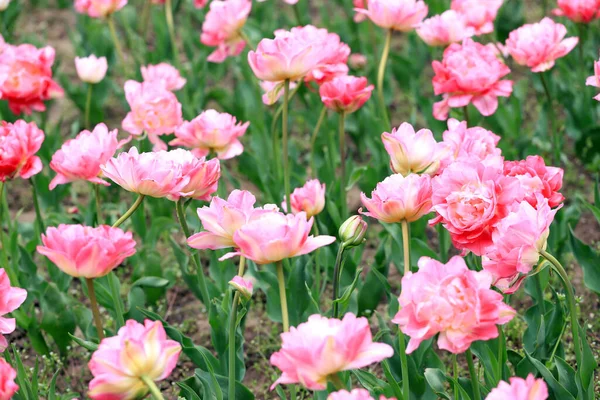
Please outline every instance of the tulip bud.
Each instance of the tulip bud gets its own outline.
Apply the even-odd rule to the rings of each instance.
[[[249,300],[252,296],[253,292],[253,285],[252,281],[243,278],[239,276],[235,276],[232,280],[228,282],[231,287],[235,290],[237,290],[240,294],[245,300]]]
[[[354,215],[346,220],[339,229],[339,236],[342,241],[342,246],[348,248],[354,247],[359,245],[363,243],[365,239],[366,230],[368,225],[359,215]]]
[[[10,0],[0,0],[0,11],[5,11],[8,7],[10,3]]]

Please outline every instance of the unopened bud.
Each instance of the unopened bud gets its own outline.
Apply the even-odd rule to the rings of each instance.
[[[253,292],[253,283],[249,280],[247,280],[239,276],[235,276],[230,282],[229,280],[229,285],[240,293],[240,294],[245,300],[249,300],[252,296]]]
[[[354,215],[346,220],[339,229],[339,236],[342,242],[342,246],[348,248],[357,246],[363,243],[365,239],[366,230],[368,225],[359,215]]]
[[[10,0],[0,0],[0,11],[5,11],[8,7],[10,3]]]

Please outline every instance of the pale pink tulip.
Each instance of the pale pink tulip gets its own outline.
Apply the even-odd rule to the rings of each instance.
[[[127,4],[128,0],[75,0],[75,7],[76,11],[82,14],[86,14],[93,18],[104,18],[113,13],[123,8]]]
[[[220,163],[218,159],[213,159],[206,162],[204,157],[200,158],[196,157],[189,151],[182,149],[176,149],[165,153],[161,156],[167,160],[171,160],[174,169],[180,172],[182,178],[188,182],[178,190],[171,193],[167,196],[170,200],[176,201],[181,197],[192,198],[198,200],[210,201],[212,193],[217,192],[218,186],[218,181],[220,177]]]
[[[42,245],[37,247],[37,252],[47,257],[63,272],[73,277],[94,278],[105,276],[129,257],[136,253],[135,247],[136,243],[131,233],[105,225],[94,227],[79,225],[68,225],[62,224],[57,227],[50,227],[42,237]]]
[[[324,209],[325,203],[325,184],[321,184],[317,179],[313,179],[306,182],[304,186],[294,189],[290,196],[292,213],[296,214],[300,212],[305,212],[307,217],[309,218],[318,214]],[[282,209],[287,212],[285,198],[282,204]]]
[[[210,205],[196,209],[205,231],[192,235],[188,240],[188,245],[193,248],[214,250],[236,246],[233,237],[236,231],[250,221],[263,213],[273,211],[267,207],[263,208],[253,208],[257,198],[248,191],[237,190],[233,190],[226,201],[216,196],[212,199]]]
[[[417,33],[425,43],[431,46],[440,46],[444,47],[450,44],[460,42],[464,39],[473,36],[474,32],[473,28],[468,26],[464,16],[453,10],[448,10],[443,13],[424,20],[421,25],[417,28]]]
[[[210,5],[210,10],[206,15],[202,27],[201,42],[205,45],[218,48],[214,52],[209,55],[207,59],[210,62],[220,63],[230,56],[236,56],[240,54],[245,47],[246,43],[241,35],[241,31],[246,22],[251,10],[252,4],[251,0],[213,0]]]
[[[362,208],[359,212],[387,223],[396,223],[404,221],[413,222],[419,219],[431,211],[432,204],[431,200],[432,194],[431,177],[426,174],[420,175],[414,174],[410,174],[405,177],[400,174],[395,174],[386,178],[380,183],[378,183],[376,188],[372,193],[372,199],[367,198],[365,194],[361,192],[361,199],[363,204],[369,211],[362,213]]]
[[[503,160],[498,157],[492,157],[483,161],[473,160],[459,160],[451,164],[439,175],[432,180],[432,199],[433,209],[438,215],[429,223],[433,224],[440,223],[449,231],[453,243],[456,248],[465,252],[469,250],[479,256],[485,254],[492,245],[492,232],[495,224],[508,214],[513,204],[520,201],[523,197],[522,189],[517,178],[505,176],[503,172]]]
[[[4,336],[13,332],[16,327],[16,322],[14,318],[5,318],[6,315],[14,311],[23,304],[27,297],[27,291],[20,288],[12,287],[8,276],[3,268],[0,268],[0,352],[2,352],[8,347],[8,342]],[[0,379],[2,378],[2,374],[0,374]],[[2,388],[1,383],[0,388]]]
[[[19,390],[19,386],[15,382],[17,375],[16,371],[4,359],[0,358],[0,400],[11,400],[14,394]]]
[[[494,284],[506,293],[514,293],[519,287],[521,281],[539,261],[541,251],[545,250],[550,226],[558,209],[552,210],[548,204],[547,200],[538,194],[537,207],[532,206],[529,202],[523,201],[505,217],[498,222],[492,234],[493,247],[483,258],[483,268],[491,273],[495,280]]]
[[[157,198],[182,195],[183,188],[190,183],[190,177],[182,175],[182,167],[173,163],[172,157],[168,156],[166,151],[139,153],[136,147],[132,147],[129,151],[121,153],[116,157],[110,159],[106,164],[102,165],[101,169],[105,176],[127,191]]]
[[[168,339],[161,322],[146,320],[143,325],[133,320],[128,320],[125,325],[118,330],[118,335],[104,339],[93,354],[88,366],[94,378],[90,383],[88,396],[95,400],[144,398],[149,391],[142,378],[148,379],[154,382],[158,382],[167,378],[176,366],[181,349],[179,343]]]
[[[109,131],[106,125],[102,123],[96,126],[93,131],[84,130],[74,139],[67,140],[53,156],[50,165],[51,169],[57,172],[57,176],[52,179],[49,186],[51,191],[58,185],[81,180],[103,185],[108,186],[110,185],[100,177],[101,173],[100,167],[110,159],[119,148],[129,141],[129,138],[119,142],[117,138],[118,130]]]
[[[220,113],[211,109],[203,112],[198,116],[189,122],[185,122],[175,130],[175,136],[177,137],[168,144],[174,146],[182,146],[191,149],[192,153],[198,157],[203,157],[208,155],[212,152],[216,153],[218,158],[224,160],[233,158],[243,152],[243,145],[238,139],[244,135],[249,125],[249,122],[243,123],[237,121],[235,117],[227,113]]]
[[[491,390],[485,400],[544,400],[548,399],[548,391],[547,386],[543,379],[536,379],[533,374],[529,374],[526,379],[518,377],[510,377],[510,384],[501,380],[497,387]]]
[[[497,51],[493,45],[484,45],[467,38],[460,44],[452,44],[445,50],[442,62],[435,60],[432,64],[435,74],[432,82],[435,95],[443,95],[443,100],[434,104],[433,114],[436,119],[443,120],[447,119],[450,108],[461,108],[472,103],[479,111],[484,116],[492,115],[498,107],[498,97],[509,97],[512,92],[513,81],[501,79],[509,73],[510,69],[497,57]]]
[[[465,17],[468,25],[469,26],[475,29],[475,35],[481,35],[491,33],[494,31],[494,22],[499,10],[503,3],[503,0],[452,0],[451,9],[456,11]]]
[[[600,16],[600,0],[557,0],[558,9],[553,10],[554,15],[560,16],[564,16],[577,23],[589,23]]]
[[[452,118],[447,121],[448,129],[443,134],[443,141],[442,143],[445,147],[444,157],[441,163],[440,170],[442,170],[448,165],[457,160],[471,161],[476,160],[482,161],[489,157],[496,157],[501,155],[501,150],[497,147],[500,137],[492,132],[480,127],[474,127],[468,128],[465,121],[461,122]]]
[[[182,89],[186,83],[186,79],[181,76],[179,71],[173,66],[167,63],[161,63],[154,65],[141,66],[141,72],[144,82],[150,82],[163,85],[168,91],[176,91]]]
[[[172,92],[166,89],[163,85],[152,82],[145,82],[141,83],[130,80],[125,83],[124,89],[126,98],[131,110],[122,122],[122,128],[129,133],[136,136],[146,132],[150,141],[154,144],[155,150],[164,150],[167,148],[166,144],[159,139],[159,135],[169,134],[173,133],[182,122],[182,107],[177,98]]]
[[[103,80],[107,72],[108,66],[106,57],[96,57],[94,54],[87,57],[76,57],[75,60],[76,71],[80,80],[87,83],[96,84]]]
[[[506,42],[506,48],[509,53],[518,64],[531,68],[532,72],[543,72],[553,67],[556,59],[563,57],[570,52],[577,44],[579,40],[577,37],[564,38],[567,33],[567,29],[564,25],[555,22],[548,18],[544,18],[539,23],[527,24],[511,32]]]
[[[375,400],[366,389],[354,389],[350,392],[344,390],[338,391],[330,394],[327,398],[327,400]],[[388,399],[383,396],[380,396],[379,400],[396,400],[395,398],[393,399],[392,398]]]
[[[334,78],[331,81],[323,83],[320,87],[319,92],[322,101],[327,108],[337,112],[352,113],[361,108],[364,104],[371,96],[374,86],[368,84],[367,78],[363,77],[357,77],[345,75]]]
[[[410,31],[418,27],[427,15],[428,11],[428,7],[424,1],[420,0],[367,0],[367,4],[366,8],[355,8],[355,12],[364,14],[375,24],[382,28],[406,32]]]
[[[594,64],[594,75],[587,78],[586,83],[586,85],[596,87],[600,87],[600,61],[595,61]],[[600,101],[600,94],[599,94],[594,97],[595,100]]]
[[[17,120],[14,124],[3,121],[0,126],[0,183],[20,176],[23,179],[28,179],[40,172],[43,166],[40,158],[35,155],[41,147],[45,137],[43,131],[38,128],[35,122],[28,123],[23,120]]]
[[[46,111],[45,101],[64,96],[64,91],[53,79],[52,67],[55,57],[55,50],[49,46],[39,49],[32,45],[26,44],[15,46],[3,43],[0,53],[0,98],[7,101],[10,109],[15,115],[23,113],[29,114],[33,111]]]
[[[438,334],[438,347],[455,354],[464,353],[474,341],[494,339],[499,335],[497,326],[509,322],[517,312],[503,302],[503,295],[491,289],[492,275],[486,271],[470,271],[462,257],[454,256],[445,264],[428,257],[421,257],[418,263],[419,269],[416,273],[408,272],[402,279],[402,290],[399,300],[400,309],[392,321],[399,325],[402,332],[410,337],[406,352],[411,353],[419,347],[420,343]]]
[[[9,8],[10,2],[11,0],[1,0],[0,3],[0,11],[4,11]]]
[[[322,58],[317,66],[307,73],[304,79],[307,82],[314,82],[320,85],[331,80],[336,77],[345,76],[349,70],[347,63],[351,51],[349,46],[341,41],[340,36],[334,33],[330,33],[325,29],[313,27],[311,24],[303,27],[295,27],[291,29],[291,33],[308,43],[320,43],[323,45]],[[276,38],[280,31],[275,31]]]
[[[251,280],[248,280],[236,275],[232,280],[228,282],[231,287],[239,292],[246,299],[251,299],[253,292],[253,284]]]
[[[427,174],[434,175],[438,169],[440,164],[440,159],[443,155],[444,147],[436,142],[431,131],[427,129],[422,129],[416,132],[410,123],[402,123],[398,129],[394,128],[391,133],[385,132],[381,135],[382,142],[390,157],[390,167],[395,173],[399,173],[405,176],[412,173]]]
[[[312,217],[307,220],[306,214],[302,212],[295,214],[286,214],[274,211],[264,213],[253,219],[235,232],[233,238],[238,251],[233,253],[229,253],[226,257],[241,255],[259,264],[267,264],[310,253],[320,247],[327,246],[335,241],[335,237],[322,235],[314,237],[309,235],[314,221]]]
[[[515,161],[505,161],[504,166],[504,175],[516,177],[519,181],[526,200],[535,207],[538,199],[537,195],[540,194],[548,200],[548,204],[553,208],[563,203],[564,197],[559,191],[562,186],[564,172],[562,168],[546,166],[542,157],[538,156],[528,156],[525,160]]]
[[[290,331],[281,334],[282,344],[281,350],[273,354],[270,359],[271,364],[283,371],[281,377],[273,384],[272,388],[279,384],[287,384],[300,383],[310,390],[322,390],[326,388],[328,376],[343,371],[362,368],[392,356],[394,352],[392,347],[383,343],[373,342],[368,320],[364,317],[358,318],[353,313],[347,313],[342,320],[315,315],[309,316],[308,321],[290,329]]]

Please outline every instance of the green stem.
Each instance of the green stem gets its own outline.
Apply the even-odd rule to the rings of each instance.
[[[160,390],[156,385],[154,381],[149,378],[145,376],[141,376],[141,379],[145,385],[146,385],[150,392],[152,396],[155,400],[164,400],[164,398]]]
[[[474,400],[481,400],[481,395],[479,381],[478,376],[475,370],[473,360],[473,356],[470,349],[467,349],[465,353],[467,360],[472,386],[472,388],[475,398]]]
[[[537,273],[534,277],[534,285],[536,293],[536,295],[538,298],[538,303],[542,316],[545,316],[546,312],[544,297],[544,293],[543,293],[541,277],[539,273]]]
[[[39,203],[38,193],[36,184],[33,176],[30,180],[32,187],[33,200],[35,213],[36,215],[36,220],[40,235],[45,232],[45,224],[44,224],[40,206]]]
[[[299,26],[303,25],[299,10],[298,9],[297,3],[292,6],[295,17]]]
[[[124,223],[139,207],[142,203],[145,196],[145,195],[141,194],[140,193],[138,197],[132,206],[111,226],[114,227],[118,227]]]
[[[404,264],[404,276],[410,271],[410,243],[411,239],[410,230],[410,223],[405,220],[401,221],[402,233],[403,242]]]
[[[112,14],[107,15],[107,22],[109,29],[119,60],[119,62],[123,68],[126,68],[125,59],[122,47],[118,37],[114,21],[114,18]]]
[[[383,84],[385,72],[386,65],[389,54],[390,49],[393,30],[389,29],[386,34],[385,42],[381,58],[379,65],[377,79],[377,87],[382,114],[387,127],[390,127],[390,123],[385,102]]]
[[[574,346],[575,348],[576,359],[578,366],[581,366],[581,362],[582,358],[581,353],[581,343],[579,335],[579,325],[577,321],[577,311],[574,293],[567,274],[560,262],[552,255],[544,250],[540,251],[541,256],[550,262],[555,270],[561,278],[565,290],[567,294],[567,300],[571,321],[571,326]]]
[[[314,177],[318,178],[317,170],[316,168],[316,164],[315,145],[318,133],[323,122],[327,114],[327,107],[323,106],[316,125],[312,133],[311,138],[310,144],[311,166],[311,172]]]
[[[202,296],[202,301],[207,308],[210,306],[210,297],[206,280],[199,256],[196,252],[192,252],[192,259],[196,269],[200,287],[200,291]],[[185,198],[180,198],[176,203],[176,211],[179,223],[187,240],[191,235],[185,216],[184,204]]]
[[[281,307],[283,329],[284,333],[289,331],[289,319],[287,303],[286,288],[282,261],[278,261],[276,264],[278,282],[279,286],[280,301]]]
[[[181,65],[179,51],[177,46],[174,25],[173,19],[172,4],[172,0],[166,0],[165,5],[165,13],[166,21],[170,38],[175,64],[179,69]]]
[[[100,190],[100,185],[92,183],[93,188],[94,192],[96,208],[96,219],[97,225],[102,225],[103,222],[101,208]]]
[[[229,399],[235,399],[236,367],[235,369],[236,359],[236,351],[235,340],[237,324],[237,312],[240,295],[239,291],[236,291],[232,302],[229,325],[229,370],[228,389],[228,393]]]
[[[401,361],[402,387],[403,396],[403,400],[410,400],[410,388],[409,375],[408,364],[407,360],[405,338],[403,332],[399,330],[398,335],[399,353]]]
[[[336,301],[339,297],[339,288],[341,277],[341,267],[343,256],[345,249],[344,245],[340,245],[337,253],[334,270],[333,277],[333,309],[332,314],[333,318],[338,318],[338,304]]]
[[[243,39],[250,50],[254,51],[256,47],[254,44],[245,32],[241,29],[238,32],[239,36]]]
[[[85,117],[84,121],[85,125],[84,125],[86,129],[90,129],[90,113],[92,94],[93,88],[93,84],[89,83],[87,92],[85,108]]]
[[[139,34],[142,38],[146,39],[146,33],[149,22],[149,21],[151,14],[151,10],[152,4],[151,0],[145,0],[140,19]]]
[[[344,390],[347,388],[346,387],[337,373],[333,373],[335,374],[328,375],[327,379],[332,383],[336,390]]]
[[[100,313],[96,297],[94,288],[93,279],[85,278],[86,283],[90,300],[92,313],[94,322],[96,327],[98,337],[101,342],[104,338],[103,325],[101,320]]]
[[[3,226],[4,216],[4,206],[3,202],[4,198],[4,186],[5,186],[4,182],[0,181],[0,242],[2,257],[2,263],[1,267],[5,269],[10,281],[12,286],[19,286],[19,282],[18,277],[10,264],[8,259],[9,249],[8,245],[4,238],[4,230]],[[10,226],[11,225],[7,224],[9,236],[10,240]]]
[[[454,391],[454,399],[457,400],[459,399],[459,390],[458,385],[459,375],[458,368],[457,355],[453,353],[452,357],[453,363],[453,374],[454,380],[457,382],[453,385]]]
[[[342,202],[342,220],[346,219],[347,213],[347,202],[346,179],[346,155],[345,132],[345,112],[339,112],[339,140],[340,162],[341,171],[340,190],[340,194]]]
[[[549,359],[548,363],[550,364],[552,363],[558,348],[562,340],[563,335],[567,325],[568,320],[565,320],[558,338],[557,339],[555,345],[553,346],[553,350]]]
[[[504,354],[505,342],[505,338],[503,329],[502,325],[498,325],[499,336],[498,339],[498,347],[497,360],[498,364],[497,379],[496,385],[503,379]]]
[[[109,288],[113,302],[114,307],[116,316],[116,324],[118,329],[125,325],[124,314],[123,307],[121,301],[121,294],[119,290],[115,284],[113,279],[118,280],[118,278],[114,272],[111,272],[107,277]]]
[[[316,249],[314,253],[315,261],[315,291],[318,297],[320,288],[321,282],[321,272],[319,256],[319,249]],[[319,236],[319,233],[318,224],[315,216],[313,224],[313,233],[315,237]]]
[[[282,131],[283,163],[284,181],[285,199],[287,207],[287,212],[291,212],[291,200],[290,177],[289,165],[288,142],[288,119],[289,97],[289,89],[290,81],[286,80],[284,83],[283,108],[282,121]]]
[[[558,166],[560,164],[561,140],[558,133],[555,129],[555,118],[553,110],[553,98],[550,91],[545,77],[545,73],[541,72],[539,75],[544,89],[547,100],[547,105],[549,126],[549,130],[552,138],[554,150],[554,161],[553,159],[554,164]]]
[[[463,109],[464,119],[467,125],[467,128],[470,124],[469,123],[469,116],[468,109],[468,105],[464,106],[463,105]]]

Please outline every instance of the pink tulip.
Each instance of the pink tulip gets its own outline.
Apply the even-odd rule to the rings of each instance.
[[[594,64],[594,75],[587,78],[586,83],[586,85],[596,87],[600,87],[600,61],[595,61]],[[600,101],[600,94],[599,94],[594,97],[595,100]]]
[[[355,389],[350,392],[343,390],[332,393],[327,397],[327,400],[375,400],[369,393],[366,389]],[[380,396],[379,400],[397,400],[395,399],[388,399],[383,396]]]
[[[464,16],[453,10],[448,10],[443,13],[424,20],[421,25],[417,28],[417,33],[425,43],[431,46],[440,46],[444,47],[450,44],[460,42],[464,39],[473,36],[474,32],[473,28],[468,26]]]
[[[87,57],[75,57],[75,63],[77,74],[80,80],[87,83],[96,84],[103,80],[107,72],[108,66],[106,57],[96,57],[94,54]]]
[[[399,173],[388,177],[378,184],[376,188],[372,193],[372,199],[367,198],[365,194],[361,192],[361,198],[363,205],[367,208],[369,212],[363,212],[359,210],[362,214],[375,218],[383,222],[390,223],[396,223],[404,221],[413,222],[419,219],[430,212],[432,204],[431,201],[432,193],[431,180],[430,176],[426,174],[420,175],[414,174],[410,174],[405,177]]]
[[[261,214],[244,225],[234,233],[233,238],[238,251],[224,256],[229,257],[241,255],[259,264],[267,264],[310,253],[320,247],[327,246],[335,241],[335,237],[322,235],[317,237],[309,236],[313,223],[313,218],[307,219],[306,214],[302,212],[295,214],[286,214],[274,211]]]
[[[451,9],[456,11],[465,17],[468,25],[469,26],[475,29],[475,35],[481,35],[491,33],[494,31],[494,21],[500,8],[504,0],[452,0]]]
[[[204,8],[205,7],[209,0],[194,0],[194,7],[198,9]]]
[[[2,43],[0,50],[0,98],[7,101],[10,109],[16,116],[22,113],[29,114],[33,111],[46,111],[44,101],[63,96],[64,91],[53,79],[52,67],[55,56],[55,50],[49,46],[39,49],[29,44],[23,44],[18,46]]]
[[[558,209],[552,210],[548,204],[548,201],[538,194],[537,207],[532,206],[529,202],[523,201],[496,225],[492,235],[493,245],[492,250],[483,257],[483,267],[492,274],[495,280],[494,284],[506,293],[514,293],[519,287],[521,281],[539,261],[541,251],[545,250],[550,226]]]
[[[297,188],[295,188],[290,197],[291,203],[292,213],[296,214],[300,212],[305,212],[308,219],[309,218],[318,214],[324,209],[325,203],[325,184],[321,184],[317,179],[313,179],[306,182],[304,186]],[[285,198],[282,204],[282,209],[287,213]]]
[[[58,185],[82,180],[107,186],[110,186],[106,181],[100,178],[101,172],[100,167],[110,159],[119,148],[129,141],[129,138],[119,142],[117,138],[118,130],[109,131],[106,125],[102,123],[96,126],[93,131],[84,130],[74,139],[67,140],[53,156],[49,167],[58,174],[50,183],[49,187],[51,191]]]
[[[44,139],[44,132],[38,128],[35,122],[28,123],[22,120],[17,120],[14,124],[3,121],[0,126],[0,182],[12,179],[18,176],[24,179],[28,179],[40,172],[43,166],[40,158],[35,155],[40,148]]]
[[[456,256],[451,258],[446,265],[428,257],[421,257],[418,263],[419,269],[416,273],[408,272],[402,279],[402,291],[399,299],[400,309],[392,321],[400,326],[401,331],[411,337],[405,352],[411,353],[419,347],[420,343],[438,334],[438,347],[455,354],[464,353],[474,341],[494,339],[498,336],[498,324],[502,325],[510,321],[517,312],[503,302],[503,296],[491,289],[492,277],[488,271],[470,271],[463,258]]]
[[[231,287],[239,292],[245,299],[249,299],[252,297],[253,289],[253,284],[251,280],[247,280],[237,275],[233,279],[228,282]]]
[[[553,208],[561,204],[565,197],[559,191],[562,187],[564,171],[561,168],[546,166],[542,157],[538,156],[528,156],[525,160],[517,161],[505,161],[504,166],[504,175],[516,177],[519,181],[526,200],[533,206],[536,206],[538,199],[537,195],[541,194],[544,198],[548,200],[548,204]]]
[[[491,390],[485,400],[544,400],[548,399],[548,389],[543,379],[536,379],[533,374],[529,374],[526,379],[518,377],[510,377],[510,384],[501,380],[497,387]]]
[[[244,48],[246,44],[245,40],[241,37],[241,31],[246,22],[251,10],[252,4],[250,0],[215,0],[211,2],[209,11],[206,15],[202,27],[201,42],[205,45],[218,48],[214,52],[209,55],[207,60],[210,62],[221,63],[229,56],[236,56],[240,54]]]
[[[348,59],[348,62],[351,68],[356,69],[361,69],[365,67],[367,65],[368,61],[367,57],[365,55],[358,53],[351,53]]]
[[[161,135],[173,133],[182,122],[182,107],[175,95],[161,84],[154,82],[145,82],[141,83],[130,80],[125,83],[125,95],[131,109],[122,123],[122,128],[126,131],[133,135],[140,135],[146,131],[150,140],[154,145],[156,150],[164,150],[168,146],[157,137]]]
[[[211,109],[203,112],[198,116],[189,122],[185,122],[175,130],[175,136],[177,137],[168,144],[174,146],[183,146],[191,149],[192,153],[198,157],[203,157],[208,155],[212,152],[216,153],[218,158],[224,160],[233,158],[243,152],[243,146],[238,138],[244,135],[249,125],[249,122],[244,123],[238,122],[234,116],[226,113],[220,113]]]
[[[500,137],[492,132],[480,127],[474,127],[468,128],[465,121],[461,122],[452,118],[448,120],[448,129],[443,134],[443,145],[445,145],[445,156],[442,160],[440,170],[442,170],[448,165],[457,160],[473,161],[474,160],[482,161],[490,157],[496,157],[501,155],[501,149],[497,148]]]
[[[364,104],[371,96],[374,86],[368,84],[367,78],[350,76],[339,76],[328,82],[322,84],[319,90],[322,102],[330,109],[337,112],[352,113],[361,108]]]
[[[393,348],[387,344],[373,342],[368,320],[364,317],[358,318],[353,313],[347,313],[342,320],[315,315],[310,316],[307,322],[300,324],[297,328],[292,327],[289,332],[281,333],[282,345],[281,350],[273,354],[270,359],[271,364],[283,371],[281,377],[273,384],[272,389],[279,384],[287,384],[300,383],[310,390],[325,390],[328,376],[343,371],[362,368],[392,356],[394,352]]]
[[[549,18],[544,18],[539,23],[531,24],[527,24],[511,32],[506,42],[506,48],[515,61],[517,63],[531,68],[532,72],[543,72],[553,67],[556,59],[563,57],[570,52],[577,44],[579,39],[576,37],[564,38],[567,32],[566,27],[560,23],[556,23]]]
[[[325,29],[320,29],[310,25],[302,27],[296,27],[291,29],[292,33],[301,38],[306,42],[313,43],[321,43],[324,47],[321,54],[322,58],[319,64],[309,72],[304,78],[305,82],[314,82],[320,85],[337,77],[347,75],[349,70],[347,64],[348,59],[351,51],[349,46],[341,41],[340,36],[334,33],[330,33]],[[279,31],[276,31],[275,34],[277,38]]]
[[[513,81],[501,79],[511,71],[504,63],[498,59],[493,45],[483,45],[470,39],[465,39],[462,44],[452,44],[444,51],[443,62],[433,61],[432,65],[435,73],[432,83],[436,95],[443,95],[443,100],[434,104],[433,115],[437,120],[446,120],[450,108],[461,108],[471,103],[485,116],[493,115],[498,106],[498,97],[508,97],[512,92]]]
[[[177,69],[168,63],[161,63],[154,65],[141,66],[141,72],[144,82],[160,84],[169,91],[176,91],[181,89],[186,84],[186,80],[182,77]]]
[[[415,133],[414,128],[408,123],[402,123],[398,129],[394,128],[391,133],[385,132],[381,135],[384,146],[390,157],[390,164],[391,168],[395,173],[399,173],[406,176],[412,173],[428,174],[432,175],[438,170],[440,162],[440,157],[443,155],[444,147],[436,142],[431,131],[427,129],[422,129]]]
[[[12,287],[8,276],[3,268],[0,268],[0,352],[3,352],[7,348],[8,342],[4,336],[13,332],[16,327],[16,322],[14,318],[5,318],[4,316],[14,311],[21,306],[26,299],[27,295],[27,291],[20,288]],[[0,378],[2,378],[2,374],[0,374]]]
[[[600,16],[600,0],[557,0],[558,9],[553,10],[554,15],[560,16],[564,16],[576,23],[589,23]]]
[[[171,200],[176,201],[181,197],[192,198],[198,200],[210,201],[212,193],[217,192],[220,175],[220,163],[218,159],[213,159],[206,162],[204,157],[198,158],[189,151],[182,149],[176,149],[168,152],[164,152],[161,157],[172,162],[173,168],[181,173],[181,178],[188,182],[177,191],[174,191],[167,196]]]
[[[355,14],[353,18],[356,23],[361,22],[367,19],[367,14],[366,16],[363,12],[359,12],[359,10],[366,10],[367,6],[367,0],[353,0],[353,4],[355,12]]]
[[[123,328],[119,328],[118,335],[103,339],[88,365],[94,379],[90,382],[88,395],[94,400],[143,398],[148,393],[148,389],[142,378],[148,379],[154,382],[158,382],[167,378],[176,366],[181,349],[179,343],[168,339],[162,324],[158,321],[145,320],[143,325],[133,320],[128,320]]]
[[[518,202],[522,199],[523,195],[518,179],[514,177],[504,176],[502,158],[492,157],[483,161],[459,160],[451,164],[438,176],[432,180],[432,199],[433,209],[437,214],[436,218],[430,221],[431,224],[441,223],[450,233],[454,246],[460,250],[465,251],[469,250],[479,256],[485,254],[492,244],[492,232],[495,224],[508,214],[514,202]]]
[[[205,231],[192,235],[188,240],[188,245],[193,248],[214,250],[236,246],[233,237],[236,231],[246,224],[252,219],[257,217],[263,213],[273,211],[272,207],[258,208],[253,208],[257,198],[248,191],[237,190],[233,190],[226,201],[216,196],[212,199],[210,205],[196,209]]]
[[[0,358],[0,400],[11,400],[14,394],[19,390],[19,386],[15,383],[15,379],[17,375],[16,371],[4,359]]]
[[[375,24],[384,29],[391,29],[404,32],[410,31],[418,27],[426,16],[428,12],[428,8],[424,1],[420,0],[367,0],[367,8],[355,8],[355,12],[364,14]]]
[[[51,227],[47,229],[46,234],[42,234],[42,246],[37,246],[37,252],[49,258],[62,272],[74,277],[95,278],[105,276],[119,265],[128,257],[136,253],[135,247],[136,243],[131,233],[105,225],[94,227],[79,225],[68,225],[62,224],[57,227]]]
[[[75,8],[78,13],[85,14],[93,18],[104,18],[117,11],[123,8],[127,4],[127,0],[75,0]]]

